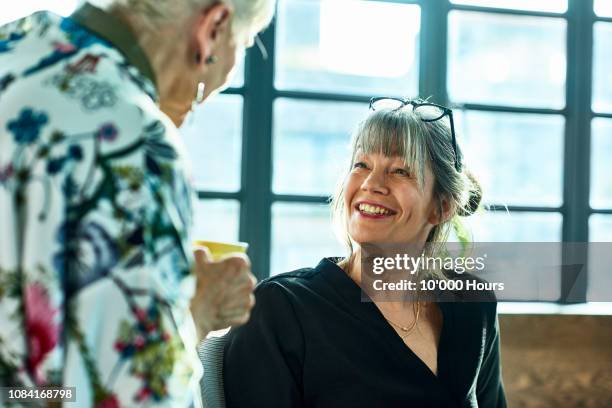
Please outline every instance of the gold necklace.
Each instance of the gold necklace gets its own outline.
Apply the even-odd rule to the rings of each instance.
[[[381,313],[384,319],[393,326],[397,327],[403,334],[399,334],[403,341],[411,332],[415,328],[419,318],[421,306],[417,303],[417,309],[415,319],[412,324],[408,327],[400,325],[388,319]],[[345,258],[339,261],[337,265],[352,279],[351,269],[351,258]]]
[[[397,328],[403,333],[399,334],[402,339],[405,339],[416,326],[417,323],[419,318],[420,312],[420,308],[418,305],[417,308],[416,315],[414,320],[410,326],[403,326],[396,323],[392,321],[383,315],[384,318],[393,326],[397,327]]]

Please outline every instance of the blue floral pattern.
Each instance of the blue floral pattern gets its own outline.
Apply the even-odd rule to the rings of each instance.
[[[41,128],[48,123],[48,115],[43,112],[37,112],[29,107],[22,108],[22,110],[18,118],[8,122],[7,129],[14,134],[15,142],[22,144],[29,144],[37,140],[39,136]]]
[[[2,39],[0,36],[0,53],[11,51],[15,44],[15,43],[19,41],[25,37],[25,34],[22,32],[11,32],[6,39]]]
[[[7,89],[8,87],[16,78],[14,75],[9,73],[0,78],[0,93],[1,93]]]
[[[3,255],[0,267],[0,385],[76,386],[82,406],[136,406],[160,403],[170,406],[188,406],[193,399],[192,386],[200,373],[195,334],[188,303],[194,284],[191,273],[190,236],[192,192],[185,173],[185,165],[175,128],[157,108],[152,82],[137,71],[118,50],[69,19],[63,19],[48,13],[40,13],[0,29],[0,209],[0,243]],[[33,92],[23,99],[23,89]]]

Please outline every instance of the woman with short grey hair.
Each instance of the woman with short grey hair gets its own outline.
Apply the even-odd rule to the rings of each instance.
[[[179,127],[192,106],[192,102],[200,103],[212,93],[227,83],[228,75],[237,61],[242,60],[244,49],[252,46],[257,34],[268,24],[273,14],[275,2],[271,0],[183,0],[179,1],[163,0],[94,0],[93,3],[128,22],[138,39],[138,44],[149,57],[150,63],[159,83],[159,94],[161,108]]]
[[[199,405],[198,379],[202,372],[195,345],[210,331],[246,322],[253,304],[254,280],[247,255],[237,254],[213,263],[205,249],[191,250],[192,190],[186,170],[184,151],[177,130],[191,109],[227,84],[235,64],[273,16],[274,0],[98,0],[93,4],[86,3],[68,18],[41,11],[0,28],[0,270],[0,387],[74,387],[58,395],[81,406],[110,407],[152,405],[179,407]]]

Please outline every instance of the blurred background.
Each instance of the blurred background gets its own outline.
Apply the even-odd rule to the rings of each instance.
[[[454,107],[458,141],[465,155],[465,163],[482,182],[488,212],[466,220],[476,241],[527,242],[611,242],[612,234],[612,0],[279,0],[276,19],[261,36],[268,58],[254,46],[236,71],[230,88],[193,113],[181,130],[192,158],[195,184],[198,190],[196,237],[200,239],[249,242],[254,272],[261,278],[317,263],[321,257],[343,255],[343,249],[332,234],[328,200],[341,174],[347,169],[351,131],[366,114],[370,96],[431,97],[430,101]],[[560,306],[570,283],[561,275],[551,277],[558,290],[544,298],[526,299],[550,303],[500,304],[505,372],[513,406],[612,406],[612,352],[612,308],[602,303]],[[67,16],[77,4],[77,0],[21,1],[2,6],[0,24],[45,7]],[[594,298],[595,291],[612,287],[612,267],[587,274],[577,287],[583,303]],[[203,122],[211,132],[201,132]]]

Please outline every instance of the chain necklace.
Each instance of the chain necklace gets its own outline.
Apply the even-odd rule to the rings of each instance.
[[[414,320],[410,326],[403,326],[396,323],[387,318],[383,315],[383,316],[388,323],[397,328],[402,332],[399,334],[402,339],[405,339],[412,331],[416,327],[419,317],[421,308],[418,305],[417,308],[416,315]]]
[[[415,316],[415,319],[410,326],[403,326],[396,323],[392,321],[387,318],[381,313],[386,321],[393,326],[399,329],[401,333],[399,335],[404,341],[416,326],[420,315],[421,306],[417,303],[417,308]],[[341,260],[337,265],[347,273],[348,277],[352,279],[351,269],[351,259],[346,259]]]

